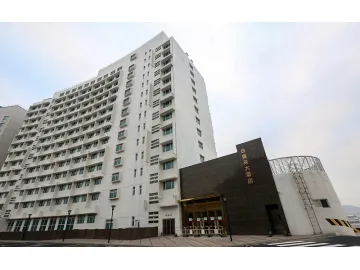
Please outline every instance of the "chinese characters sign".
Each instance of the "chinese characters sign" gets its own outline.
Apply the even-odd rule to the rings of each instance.
[[[253,180],[250,167],[246,153],[245,149],[241,149],[240,151],[241,153],[243,164],[244,169],[246,178],[247,178],[248,184],[253,184]]]

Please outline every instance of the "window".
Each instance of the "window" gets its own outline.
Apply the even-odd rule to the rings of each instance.
[[[199,113],[199,109],[195,106],[194,105],[195,112],[198,114]]]
[[[145,137],[142,137],[142,143],[143,145],[145,141]]]
[[[198,142],[199,148],[203,149],[203,143],[199,141]]]
[[[48,220],[46,219],[42,219],[41,222],[40,226],[39,231],[45,231],[47,226]]]
[[[163,152],[171,151],[173,148],[173,143],[169,143],[165,145],[163,145]]]
[[[172,134],[172,126],[163,130],[163,135],[165,136],[171,134]]]
[[[142,150],[141,155],[141,159],[145,158],[144,157],[144,152]]]
[[[193,97],[194,102],[197,103],[197,98]]]
[[[86,202],[87,198],[87,195],[82,195],[81,198],[81,202]]]
[[[64,230],[64,226],[66,221],[66,219],[67,218],[63,217],[59,219],[59,224],[58,222],[57,230]]]
[[[205,157],[201,155],[200,156],[200,161],[203,162],[205,161]]]
[[[315,206],[318,207],[326,208],[330,208],[330,206],[327,199],[316,199],[318,200],[313,200]]]
[[[103,179],[99,178],[94,180],[94,185],[100,185],[102,180]]]
[[[163,108],[165,108],[171,105],[172,104],[172,100],[171,100],[164,102],[162,105]]]
[[[83,182],[81,181],[82,182],[77,182],[76,184],[76,188],[81,188],[83,186]]]
[[[119,181],[120,178],[119,175],[120,177],[119,173],[113,173],[112,176],[112,182]]]
[[[135,194],[136,189],[135,191],[135,185],[132,189],[132,195],[136,195]]]
[[[86,180],[85,182],[85,186],[89,186],[90,184],[90,180]]]
[[[202,134],[202,133],[200,129],[197,129],[197,133],[200,137]]]
[[[88,215],[87,219],[87,223],[95,223],[95,215],[91,214],[93,215]]]
[[[143,124],[143,129],[147,128],[146,127],[146,123]]]
[[[98,200],[99,196],[99,193],[93,193],[95,194],[91,194],[91,200],[93,201]]]
[[[109,229],[112,228],[111,220],[106,220],[105,229]]]
[[[124,127],[128,124],[127,123],[126,119],[122,119],[120,122],[120,127]]]
[[[195,116],[196,122],[196,123],[200,125],[200,119],[196,117]]]
[[[139,195],[143,194],[142,193],[142,185],[140,185],[139,188]]]
[[[137,170],[135,168],[134,170],[134,177],[136,177],[136,174]]]
[[[163,121],[164,121],[168,120],[172,118],[172,113],[170,113],[163,116]]]
[[[109,195],[109,197],[110,199],[118,197],[117,196],[117,189],[112,189],[114,190],[110,190]]]
[[[77,223],[79,224],[83,224],[85,221],[85,215],[79,215],[77,218]]]
[[[14,231],[16,232],[20,231],[23,221],[24,220],[17,220],[15,226]]]
[[[144,175],[143,174],[143,168],[140,168],[140,176]]]
[[[121,156],[120,158],[116,158],[114,161],[114,166],[120,166],[121,164]]]
[[[163,163],[163,170],[166,170],[174,168],[174,161],[170,161]]]
[[[116,145],[116,152],[120,152],[123,151],[123,144],[120,144]]]
[[[56,224],[57,218],[51,218],[50,221],[48,229],[48,231],[54,231],[55,230],[55,226]]]
[[[125,131],[124,130],[118,133],[118,139],[126,138],[125,137]]]
[[[174,180],[169,180],[171,181],[167,181],[163,182],[163,189],[166,190],[173,189],[174,187]]]
[[[137,139],[136,145],[139,145],[139,139]]]
[[[135,155],[135,160],[137,160],[138,156],[137,152]]]

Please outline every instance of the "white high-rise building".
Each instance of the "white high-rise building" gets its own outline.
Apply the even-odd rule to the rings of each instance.
[[[7,158],[0,172],[0,230],[19,231],[30,226],[31,231],[62,230],[66,222],[68,229],[103,229],[110,227],[111,209],[114,204],[113,228],[159,226],[159,233],[170,234],[181,233],[181,210],[178,202],[180,198],[179,169],[202,161],[216,158],[214,137],[205,84],[204,80],[188,56],[173,38],[169,38],[162,32],[122,59],[100,70],[97,76],[84,82],[55,93],[53,98],[31,105],[21,130],[10,146]],[[26,220],[31,213],[30,225]],[[71,209],[70,219],[66,218]]]

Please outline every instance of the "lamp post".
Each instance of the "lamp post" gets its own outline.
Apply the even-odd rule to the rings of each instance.
[[[110,227],[108,238],[108,244],[110,242],[111,232],[113,224],[113,213],[116,206],[114,205],[111,206],[112,210],[111,218]]]
[[[68,214],[66,223],[65,224],[63,236],[63,239],[62,241],[63,243],[66,235],[66,227],[69,220],[70,214],[71,214],[71,210],[68,210]]]
[[[223,197],[223,199],[225,207],[226,214],[226,218],[228,225],[230,240],[232,243],[232,237],[231,228],[230,221],[228,213],[227,202],[227,198],[225,197]]]
[[[32,215],[33,214],[28,214],[28,218],[25,223],[25,226],[27,223],[27,227],[26,227],[23,229],[22,242],[25,238],[26,232],[30,226],[29,227],[30,223],[30,219]]]

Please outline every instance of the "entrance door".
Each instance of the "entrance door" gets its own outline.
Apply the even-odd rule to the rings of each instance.
[[[163,235],[174,235],[175,233],[175,219],[163,219]]]
[[[273,234],[280,234],[284,233],[284,229],[285,229],[284,225],[278,205],[274,204],[275,205],[267,205],[265,206],[268,213],[270,223],[272,228]]]

